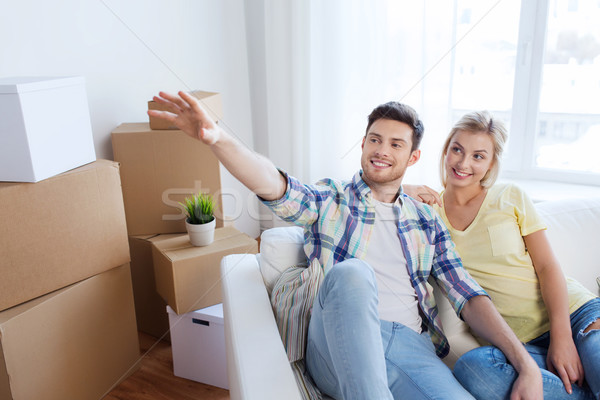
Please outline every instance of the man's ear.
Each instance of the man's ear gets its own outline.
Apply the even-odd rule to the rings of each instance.
[[[413,151],[412,152],[408,162],[408,166],[412,166],[413,165],[420,159],[421,151],[422,150],[418,149]]]
[[[364,147],[364,144],[366,139],[366,135],[362,138],[361,149],[365,148]]]

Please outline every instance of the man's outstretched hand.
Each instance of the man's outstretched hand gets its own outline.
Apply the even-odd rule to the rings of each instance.
[[[208,145],[212,145],[218,141],[220,136],[220,129],[215,122],[211,119],[206,111],[202,107],[196,98],[186,92],[180,91],[177,95],[173,95],[163,92],[159,92],[159,96],[155,96],[153,100],[158,103],[164,105],[168,111],[149,110],[148,114],[153,117],[169,121],[179,129],[183,131],[188,135],[201,141]]]

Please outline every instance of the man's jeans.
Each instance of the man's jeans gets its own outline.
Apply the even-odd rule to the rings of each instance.
[[[322,392],[336,399],[412,399],[447,399],[457,400],[473,398],[456,380],[447,366],[437,357],[428,333],[419,334],[401,324],[378,320],[378,303],[376,282],[372,268],[361,260],[349,259],[334,266],[325,277],[314,304],[309,329],[306,356],[306,366],[312,378]]]
[[[526,348],[541,369],[544,388],[544,399],[567,399],[571,400],[590,399],[598,399],[600,394],[600,330],[591,330],[586,333],[582,332],[600,316],[600,299],[597,298],[586,303],[571,315],[571,323],[574,341],[584,368],[586,384],[581,388],[576,384],[572,384],[573,393],[569,395],[565,390],[564,385],[559,377],[547,371],[546,361],[547,351],[549,344],[549,333],[545,334],[527,344]],[[513,384],[517,377],[517,373],[500,350],[490,345],[472,350],[461,357],[455,365],[454,373],[458,380],[478,399],[484,400],[508,399]]]

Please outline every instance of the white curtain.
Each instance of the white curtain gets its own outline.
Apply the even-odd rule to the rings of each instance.
[[[365,0],[246,0],[246,8],[254,136],[256,149],[305,182],[313,182],[323,177],[350,178],[360,167],[360,143],[365,131],[368,113],[379,104],[392,100],[403,102],[416,109],[425,125],[425,135],[421,145],[422,159],[407,172],[406,182],[424,183],[439,189],[438,160],[441,146],[451,124],[450,107],[452,84],[453,46],[455,42],[455,3],[444,0],[430,1]]]
[[[425,125],[425,134],[422,146],[422,159],[418,164],[410,168],[406,180],[438,186],[437,167],[441,139],[446,135],[449,122],[450,83],[453,34],[453,4],[446,1],[425,1],[334,1],[310,1],[310,92],[308,120],[311,150],[308,158],[310,167],[309,179],[314,180],[324,176],[348,178],[359,168],[361,138],[364,134],[368,115],[375,106],[391,100],[407,103],[418,111]]]

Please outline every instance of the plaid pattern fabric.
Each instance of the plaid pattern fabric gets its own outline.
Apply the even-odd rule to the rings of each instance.
[[[283,219],[304,227],[304,249],[309,262],[317,259],[326,274],[333,265],[348,258],[362,258],[366,252],[375,219],[375,210],[371,200],[371,190],[363,180],[359,170],[351,181],[323,180],[314,185],[305,185],[282,171],[287,180],[287,190],[282,198],[274,201],[263,201],[274,213]],[[436,281],[458,314],[466,302],[472,297],[487,294],[464,269],[444,224],[432,208],[401,193],[395,206],[402,208],[399,212],[398,233],[407,262],[407,266],[412,284],[417,294],[424,324],[432,339],[439,357],[443,357],[449,352],[449,346],[441,326],[431,284],[427,281],[431,278]]]
[[[310,266],[293,266],[284,271],[274,286],[271,296],[271,302],[280,334],[290,362],[298,361],[304,358],[307,333],[313,304],[323,278],[323,272],[319,262],[315,258]]]

